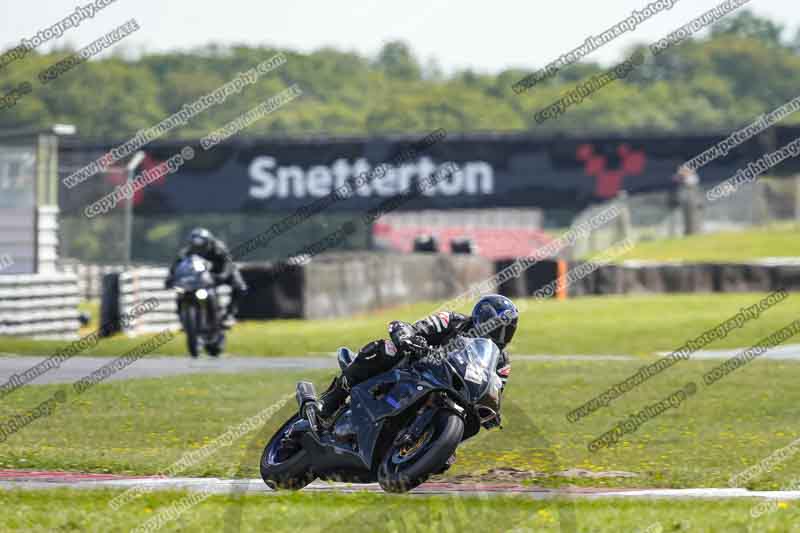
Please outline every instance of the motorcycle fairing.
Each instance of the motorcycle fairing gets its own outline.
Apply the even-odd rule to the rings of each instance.
[[[375,446],[386,419],[400,414],[433,391],[449,389],[451,384],[446,372],[433,369],[424,371],[420,380],[420,373],[400,368],[396,368],[357,385],[351,391],[351,403],[352,419],[359,430],[357,435],[358,451],[366,465],[371,465]]]

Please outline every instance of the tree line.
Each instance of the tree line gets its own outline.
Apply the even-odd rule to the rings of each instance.
[[[36,83],[38,74],[76,52],[68,47],[44,55],[32,50],[26,57],[0,69],[0,98],[28,82],[34,87],[28,94],[14,94],[14,104],[0,110],[0,129],[47,127],[55,123],[75,123],[82,138],[104,141],[123,139],[150,126],[278,52],[286,54],[287,63],[248,89],[199,115],[166,138],[200,138],[297,82],[304,96],[251,125],[242,136],[300,136],[308,134],[357,135],[424,132],[442,128],[452,133],[485,131],[528,132],[538,135],[555,135],[725,132],[750,122],[761,113],[774,110],[800,93],[800,36],[788,39],[783,25],[742,10],[716,23],[703,38],[694,38],[658,56],[647,55],[643,65],[599,90],[555,119],[537,124],[535,114],[566,95],[580,83],[605,73],[610,68],[587,60],[564,69],[526,92],[515,94],[513,85],[553,59],[545,56],[529,70],[510,69],[492,74],[464,70],[445,76],[435,62],[421,63],[409,45],[400,41],[386,43],[374,58],[324,47],[309,54],[263,47],[210,45],[183,52],[130,54],[124,42],[116,46],[109,57],[90,60],[46,85]],[[648,42],[629,49],[626,57],[647,49]],[[787,117],[783,124],[800,123],[800,114]]]

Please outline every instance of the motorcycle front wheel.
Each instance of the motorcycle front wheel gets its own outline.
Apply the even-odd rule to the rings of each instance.
[[[198,307],[190,303],[183,303],[181,306],[180,316],[182,324],[187,340],[187,346],[192,358],[198,358],[200,350],[200,341],[198,327]]]
[[[464,428],[464,421],[452,411],[441,410],[433,418],[429,425],[414,443],[394,444],[386,452],[377,472],[378,482],[384,491],[399,493],[409,491],[426,481],[433,473],[442,471],[448,460],[452,456],[462,439]]]
[[[214,341],[210,343],[206,343],[206,351],[210,356],[214,357],[218,357],[224,350],[226,337],[224,332],[220,332]]]

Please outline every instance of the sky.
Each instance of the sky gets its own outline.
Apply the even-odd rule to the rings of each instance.
[[[45,51],[53,44],[83,47],[133,17],[141,28],[121,43],[129,53],[186,49],[210,43],[264,45],[305,52],[328,46],[373,57],[385,42],[398,39],[406,41],[423,64],[434,57],[446,73],[468,68],[481,72],[494,73],[512,67],[531,69],[541,67],[629,16],[633,10],[642,8],[654,0],[573,0],[513,2],[499,0],[494,2],[425,0],[405,0],[398,2],[371,0],[324,2],[310,0],[290,2],[243,0],[117,0],[76,27],[66,31],[63,36],[42,46]],[[27,0],[23,2],[0,0],[0,46],[8,48],[54,24],[91,0]],[[722,0],[671,0],[676,5],[643,22],[635,29],[592,53],[587,59],[609,64],[620,60],[632,43],[656,41],[718,4]],[[795,0],[752,0],[744,8],[788,26],[787,35],[792,36],[800,24],[800,3]]]

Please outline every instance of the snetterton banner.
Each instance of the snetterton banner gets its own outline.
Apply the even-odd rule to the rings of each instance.
[[[613,197],[624,189],[630,194],[675,188],[677,168],[723,141],[727,135],[686,137],[641,137],[540,139],[523,135],[497,134],[456,135],[446,133],[421,147],[423,135],[391,138],[345,139],[311,139],[234,141],[205,150],[198,143],[194,159],[136,194],[134,200],[137,212],[167,214],[295,210],[333,193],[360,176],[368,176],[366,183],[330,205],[330,210],[365,211],[394,196],[419,189],[418,184],[446,164],[455,163],[460,169],[399,207],[404,210],[512,207],[577,208]],[[697,172],[703,185],[712,185],[733,176],[736,172],[771,149],[763,135],[752,138],[703,163]],[[160,143],[148,144],[140,172],[168,160],[187,143]],[[62,189],[62,211],[71,212],[83,208],[80,194]],[[71,160],[77,160],[81,150],[97,155],[99,146],[70,145]],[[773,169],[773,174],[789,174],[798,164],[790,160]],[[800,136],[794,128],[782,128],[778,135],[769,135],[768,139]],[[120,179],[113,172],[92,179]]]

